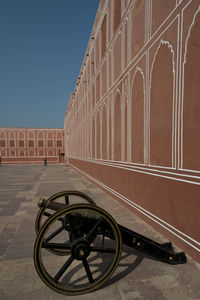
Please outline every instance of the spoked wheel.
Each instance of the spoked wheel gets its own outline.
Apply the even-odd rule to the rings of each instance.
[[[76,191],[64,191],[55,194],[50,197],[47,201],[50,203],[56,201],[54,202],[62,203],[68,205],[80,203],[87,203],[95,205],[95,202],[90,197],[83,193]],[[51,216],[53,212],[51,209],[45,208],[40,208],[40,209],[37,215],[35,223],[35,228],[36,234],[37,234],[42,226],[42,225],[46,220],[47,218]]]
[[[49,218],[42,227],[37,236],[34,248],[34,261],[37,272],[45,284],[57,292],[69,295],[75,295],[87,293],[97,289],[112,275],[116,268],[120,259],[122,247],[121,233],[115,220],[105,211],[97,206],[86,204],[77,204],[58,211]],[[55,253],[46,250],[53,249],[60,249],[67,254],[64,256],[55,256]]]

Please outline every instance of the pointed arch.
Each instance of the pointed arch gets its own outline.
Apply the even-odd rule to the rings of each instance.
[[[200,6],[199,8],[194,16],[193,22],[190,27],[186,41],[185,54],[184,58],[183,79],[183,130],[182,134],[183,142],[182,140],[183,162],[183,168],[193,170],[200,170],[200,148],[199,144],[200,136],[200,103],[199,99],[200,89],[200,79],[199,81],[200,67],[199,53],[200,49]]]
[[[24,151],[22,149],[20,152],[20,156],[23,157],[24,155]]]
[[[173,127],[173,116],[174,94],[175,81],[174,58],[174,53],[171,45],[167,42],[161,40],[160,44],[157,50],[153,61],[151,70],[150,93],[150,164],[168,167],[172,167],[173,154],[173,134],[174,136]]]
[[[48,133],[48,139],[52,139],[53,137],[52,133]],[[33,133],[29,133],[29,138],[33,138]]]
[[[128,119],[128,91],[127,84],[128,86],[127,77],[124,81],[122,88],[123,93],[122,100],[122,104],[124,108],[124,133],[123,131],[124,137],[124,161],[127,161],[127,157],[128,143],[128,123],[127,125]]]
[[[102,115],[102,159],[107,159],[107,111],[105,103],[103,106]]]
[[[24,132],[19,132],[19,138],[24,139]]]
[[[92,156],[92,143],[91,145],[92,141],[92,129],[91,131],[92,125],[92,121],[91,117],[88,121],[88,158],[91,158]]]
[[[131,55],[133,59],[135,56],[142,47],[144,45],[145,33],[145,0],[136,0],[134,3],[131,14],[131,50],[132,54]]]
[[[97,144],[96,148],[97,146],[96,151],[96,155],[97,159],[100,159],[100,143],[101,145],[100,140],[100,113],[98,110],[97,114],[96,123],[96,131],[97,129],[96,134],[96,146]]]
[[[114,81],[116,80],[121,73],[121,50],[122,36],[121,31],[120,31],[116,38],[115,42],[114,43]]]
[[[119,161],[121,161],[121,95],[119,91],[117,89],[117,91],[114,98],[114,160]]]
[[[141,69],[137,68],[134,74],[133,78],[132,87],[131,118],[131,161],[135,163],[138,163],[143,164],[144,162],[144,102],[145,94],[144,79],[144,75]]]
[[[108,159],[110,159],[111,161],[112,157],[112,111],[111,98],[110,101],[108,108],[109,110],[109,120],[108,125],[109,123],[109,134],[108,132],[109,136],[109,146]]]
[[[92,158],[95,158],[95,118],[93,115],[92,120]]]
[[[14,139],[14,132],[11,132],[10,134],[10,138]],[[23,136],[22,137],[23,139]]]
[[[0,138],[3,139],[5,138],[5,132],[1,132],[0,134]]]
[[[128,121],[128,104],[126,101],[124,108],[124,136],[125,134],[124,142],[124,160],[127,161],[128,159],[128,152],[127,154],[128,150],[128,123],[127,125]]]
[[[91,98],[91,102],[92,110],[94,108],[95,104],[95,87],[93,82],[91,92],[91,96],[92,100]]]
[[[39,152],[39,156],[44,156],[44,154],[43,150],[40,150]]]

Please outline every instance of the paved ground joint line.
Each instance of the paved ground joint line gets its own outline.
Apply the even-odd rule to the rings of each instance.
[[[37,200],[41,197],[48,197],[57,192],[68,189],[75,190],[79,190],[89,195],[95,200],[96,204],[110,213],[117,222],[127,227],[158,241],[165,240],[161,235],[146,224],[125,207],[120,204],[96,185],[86,179],[75,171],[68,167],[57,165],[49,165],[45,168],[42,166],[14,166],[4,167],[4,173],[0,170],[0,188],[3,188],[1,179],[7,180],[10,188],[10,192],[5,191],[4,197],[0,196],[0,208],[6,206],[1,201],[10,201],[8,208],[17,201],[19,201],[19,205],[16,212],[24,211],[25,213],[16,216],[14,212],[10,217],[4,217],[0,218],[0,225],[6,222],[7,228],[11,230],[15,228],[7,249],[4,258],[0,263],[0,299],[5,300],[18,299],[22,300],[29,299],[55,300],[62,299],[69,299],[69,297],[57,294],[45,286],[40,280],[36,273],[33,263],[32,254],[35,237],[34,226],[35,218],[38,210],[37,205]],[[79,299],[98,300],[105,298],[119,300],[141,299],[148,300],[152,299],[161,300],[195,300],[199,299],[200,291],[199,281],[200,275],[199,265],[190,259],[187,265],[171,266],[152,260],[138,256],[136,252],[123,252],[122,258],[117,269],[107,284],[101,289],[89,294],[79,297]],[[24,177],[24,186],[21,191],[25,193],[23,198],[16,198],[14,187],[10,183],[15,182],[22,181],[22,174]],[[56,268],[57,264],[57,256],[52,262],[52,268]],[[31,178],[31,184],[26,182]],[[24,190],[29,184],[29,190]],[[2,232],[0,232],[0,242],[1,240]]]

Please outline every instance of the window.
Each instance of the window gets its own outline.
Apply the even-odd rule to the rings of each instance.
[[[38,143],[38,147],[44,147],[44,141],[43,140],[39,140]]]
[[[53,140],[48,140],[48,147],[53,147]]]
[[[10,147],[14,147],[14,140],[10,140]]]
[[[19,140],[19,147],[24,147],[24,141],[23,140]]]
[[[28,144],[30,148],[31,147],[34,147],[34,141],[33,140],[29,140]]]
[[[0,146],[3,147],[5,147],[5,140],[1,140],[0,142]]]
[[[57,142],[57,147],[62,147],[62,142],[63,141],[59,140]]]

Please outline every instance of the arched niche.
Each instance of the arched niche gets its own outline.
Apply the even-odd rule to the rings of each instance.
[[[132,86],[131,119],[131,161],[135,163],[144,163],[144,76],[141,70],[137,69],[134,75]]]
[[[2,139],[6,138],[5,137],[5,133],[3,132],[1,132],[0,137]]]
[[[20,151],[20,155],[21,157],[24,156],[24,151]]]
[[[43,133],[41,131],[38,135],[38,138],[43,138]]]
[[[85,121],[84,128],[84,157],[88,156],[87,155],[87,124]]]
[[[30,132],[29,134],[29,138],[32,139],[34,139],[34,135],[33,132]]]
[[[136,0],[134,4],[131,16],[131,28],[132,26],[131,35],[131,46],[132,58],[136,57],[135,56],[143,46],[144,45],[145,31],[145,0]]]
[[[107,114],[106,105],[103,106],[102,117],[102,159],[107,159]]]
[[[53,151],[51,150],[48,151],[48,156],[53,156]]]
[[[154,59],[151,70],[151,78],[150,101],[150,164],[155,165],[168,167],[172,167],[172,149],[173,127],[172,123],[173,119],[173,108],[174,86],[174,75],[173,56],[173,52],[171,47],[168,42],[161,41]]]
[[[100,156],[100,112],[98,111],[97,115],[96,124],[97,128],[96,126],[97,130],[97,134],[96,138],[97,137],[96,141],[97,145],[97,150],[96,155],[99,160]]]
[[[119,161],[121,161],[121,97],[118,91],[115,96],[114,107],[114,160]]]
[[[183,168],[193,170],[200,170],[200,101],[199,97],[200,93],[200,61],[199,57],[200,49],[200,8],[194,18],[193,24],[191,25],[186,43],[185,58],[184,66],[183,95],[183,141],[182,145],[183,149]]]
[[[29,156],[34,156],[34,151],[29,151]]]
[[[24,139],[24,133],[22,132],[19,133],[19,138],[22,139]]]
[[[15,151],[11,151],[10,154],[10,156],[14,157],[15,155]],[[21,157],[21,154],[20,155]]]
[[[89,138],[89,142],[88,140],[89,144],[89,157],[92,158],[93,157],[92,154],[92,119],[91,117],[89,122],[88,125],[89,129],[88,127],[89,134],[88,136]]]
[[[128,160],[127,156],[128,156],[127,150],[128,152],[128,90],[127,85],[128,87],[127,78],[124,82],[123,87],[123,96],[122,98],[124,110],[124,142],[124,161],[126,161]]]
[[[94,108],[95,104],[95,87],[93,82],[92,87],[92,94],[91,92],[92,96],[92,110]]]
[[[93,115],[92,122],[92,158],[95,158],[95,119]]]
[[[114,81],[116,80],[121,73],[122,66],[121,65],[121,46],[122,40],[121,33],[119,33],[114,44]]]
[[[128,152],[127,154],[128,148],[128,123],[127,125],[128,119],[128,104],[126,101],[124,108],[124,132],[125,136],[124,143],[124,160],[127,161],[127,160]]]
[[[10,134],[10,138],[13,139],[14,139],[14,133],[12,131]],[[22,138],[23,138],[23,137],[22,136]]]
[[[111,101],[109,107],[108,105],[109,113],[109,123],[108,121],[109,127],[109,147],[108,151],[109,149],[108,155],[108,159],[110,159],[111,161],[112,157],[112,131],[113,133],[112,128],[112,110]]]

